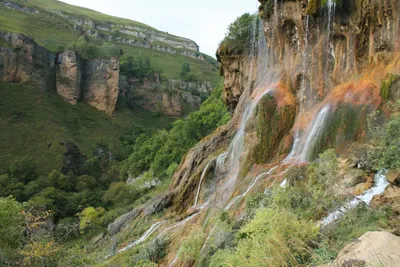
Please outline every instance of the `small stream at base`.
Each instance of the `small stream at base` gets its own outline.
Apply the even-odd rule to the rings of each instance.
[[[382,170],[375,174],[374,181],[374,186],[368,190],[367,190],[361,195],[357,196],[351,201],[347,203],[335,211],[330,214],[320,221],[321,226],[326,226],[334,222],[346,214],[347,211],[356,207],[363,202],[369,206],[374,196],[383,194],[385,190],[390,183],[386,180],[386,170]]]

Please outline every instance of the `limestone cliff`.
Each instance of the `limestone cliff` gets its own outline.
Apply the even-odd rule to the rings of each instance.
[[[119,62],[117,58],[103,59],[84,60],[76,52],[68,51],[62,53],[58,55],[54,54],[37,44],[31,39],[21,34],[7,33],[0,33],[0,38],[2,45],[0,48],[0,76],[1,80],[6,82],[21,83],[42,90],[49,91],[55,91],[67,101],[73,104],[82,99],[89,104],[100,110],[110,114],[114,113],[119,93]]]
[[[127,20],[123,20],[109,16],[105,21],[100,21],[86,15],[76,14],[57,8],[48,9],[39,2],[28,3],[18,0],[10,1],[0,0],[0,7],[26,13],[33,14],[47,13],[51,11],[51,15],[64,20],[69,24],[73,25],[74,29],[82,35],[86,35],[95,38],[127,45],[132,46],[147,48],[174,54],[179,54],[201,60],[204,60],[204,56],[199,51],[199,46],[193,41],[189,39],[172,35],[168,33],[160,31],[144,24]],[[92,14],[97,12],[92,11]]]
[[[175,117],[179,117],[183,115],[187,107],[191,110],[195,110],[199,108],[201,103],[201,98],[198,96],[202,93],[208,95],[213,88],[212,84],[209,82],[189,82],[178,80],[173,80],[161,81],[160,76],[156,74],[152,77],[146,77],[142,80],[135,78],[128,78],[122,75],[120,80],[121,96],[129,104],[135,104],[153,112]]]
[[[110,114],[114,113],[119,95],[119,60],[115,57],[110,59],[98,59],[88,60],[86,64],[85,75],[85,84],[83,92],[83,100],[90,105],[95,107],[100,110]]]
[[[345,151],[351,142],[364,140],[366,127],[366,115],[383,105],[389,94],[393,100],[397,96],[395,82],[386,94],[386,98],[382,98],[381,85],[390,75],[400,75],[400,43],[399,14],[400,4],[396,1],[360,1],[354,0],[327,7],[315,1],[293,1],[278,1],[276,6],[270,1],[260,1],[261,29],[256,50],[240,53],[232,53],[221,48],[216,52],[222,67],[221,72],[225,78],[224,100],[235,115],[227,127],[230,131],[220,130],[204,140],[188,153],[175,174],[171,188],[174,205],[179,212],[186,211],[193,199],[204,168],[211,158],[225,150],[233,158],[237,152],[238,165],[230,166],[237,169],[233,192],[240,189],[240,185],[249,176],[256,175],[260,164],[275,164],[286,158],[285,162],[311,160],[322,151],[332,146],[339,152]],[[231,144],[225,141],[233,136],[235,129],[238,131]],[[241,150],[237,151],[231,146],[237,146],[242,141]],[[323,124],[314,129],[316,123]]]
[[[78,53],[71,51],[67,51],[58,55],[57,62],[58,69],[57,72],[57,79],[56,85],[57,93],[61,96],[67,101],[74,104],[81,99],[82,85],[84,80],[85,66],[85,61],[80,57]]]
[[[7,46],[0,47],[0,77],[1,81],[22,83],[46,91],[51,91],[55,85],[55,55],[50,52],[46,49],[38,45],[30,39],[21,34],[7,33],[0,33],[0,37]]]

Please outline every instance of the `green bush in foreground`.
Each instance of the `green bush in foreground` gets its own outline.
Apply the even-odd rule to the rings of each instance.
[[[269,208],[265,208],[258,211],[254,219],[250,220],[239,232],[239,242],[235,250],[219,250],[211,259],[210,266],[297,266],[307,261],[311,256],[310,242],[317,237],[319,229],[313,221],[301,220],[293,213],[285,209]]]

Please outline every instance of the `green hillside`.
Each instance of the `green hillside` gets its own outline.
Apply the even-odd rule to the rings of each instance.
[[[62,2],[51,0],[32,0],[28,1],[9,1],[24,7],[32,8],[39,11],[39,13],[32,13],[13,10],[0,5],[0,31],[22,33],[35,39],[36,42],[54,52],[56,51],[58,44],[66,47],[72,42],[76,41],[83,34],[75,29],[73,23],[64,16],[70,16],[77,20],[80,19],[87,19],[100,24],[113,23],[113,25],[137,27],[146,29],[150,29],[156,32],[161,32],[147,25],[138,22],[106,15],[95,11],[66,4]],[[188,62],[191,66],[192,72],[196,74],[198,79],[204,81],[210,81],[215,84],[220,80],[216,66],[216,61],[207,55],[202,55],[207,59],[203,61],[178,54],[172,54],[160,51],[116,43],[124,52],[124,58],[141,54],[150,58],[154,68],[161,69],[167,78],[180,78],[180,67],[183,62]],[[95,39],[88,38],[98,45],[102,45],[106,41],[102,38]],[[173,40],[181,38],[168,34],[168,39]],[[100,31],[106,36],[113,33]],[[121,34],[118,27],[112,30]],[[83,25],[85,30],[89,29],[90,25]],[[134,35],[128,38],[135,39]]]
[[[92,156],[92,151],[100,145],[106,147],[117,155],[123,156],[131,151],[125,151],[120,138],[132,131],[133,124],[137,127],[141,126],[149,128],[164,128],[171,123],[174,119],[170,117],[160,116],[155,116],[151,113],[138,107],[133,110],[125,110],[113,116],[109,116],[98,110],[83,103],[72,105],[64,101],[55,93],[47,93],[17,84],[0,83],[0,152],[0,173],[4,173],[12,163],[22,158],[28,158],[40,167],[40,173],[46,174],[55,169],[60,170],[62,166],[62,157],[65,149],[61,142],[70,141],[76,142],[84,154],[88,157]],[[52,146],[47,147],[48,143]]]

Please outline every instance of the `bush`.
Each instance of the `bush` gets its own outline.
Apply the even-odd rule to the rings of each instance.
[[[370,151],[369,156],[376,166],[375,167],[381,169],[385,168],[388,169],[393,169],[400,168],[400,150],[398,149],[400,146],[400,100],[391,107],[392,111],[392,114],[389,121],[386,123],[382,124],[382,120],[378,113],[375,113],[369,116],[368,121],[369,131],[372,137],[372,142],[374,146]]]
[[[103,197],[104,202],[110,202],[115,205],[117,204],[122,205],[131,202],[136,199],[140,197],[140,194],[136,187],[135,187],[124,182],[118,182],[110,185],[109,189],[106,192]]]
[[[86,207],[82,212],[78,213],[78,216],[80,220],[79,227],[80,231],[82,232],[86,231],[89,227],[92,229],[94,225],[95,227],[101,225],[101,217],[105,212],[104,208],[100,207],[96,208],[92,207]]]
[[[120,73],[129,78],[136,78],[141,80],[141,81],[145,78],[153,78],[155,73],[156,73],[152,66],[151,67],[151,62],[149,58],[141,55],[135,58],[131,56],[126,58],[122,58],[120,65]]]
[[[138,266],[140,262],[150,261],[154,263],[159,263],[157,262],[167,255],[165,250],[167,245],[166,241],[163,239],[157,238],[152,241],[146,246],[140,249],[139,252],[132,257],[132,263],[131,261],[132,266]]]
[[[317,238],[319,228],[311,221],[301,220],[293,213],[284,209],[265,208],[258,211],[255,217],[239,231],[239,243],[235,250],[219,250],[211,259],[210,266],[222,266],[226,265],[237,266],[297,266],[307,261],[311,254],[309,246],[311,241]]]
[[[178,251],[178,258],[182,261],[190,263],[193,262],[198,259],[198,255],[202,247],[205,240],[204,232],[200,231],[196,231],[195,233],[191,233],[183,242],[181,246]]]
[[[21,205],[11,197],[6,198],[0,198],[0,261],[0,265],[5,266],[16,266],[17,264],[18,254],[15,252],[22,247],[22,243],[24,239],[24,220],[23,216],[21,212],[23,209]]]
[[[244,52],[245,50],[249,48],[252,37],[253,32],[254,28],[254,23],[258,16],[246,13],[236,19],[233,23],[229,25],[227,33],[225,39],[221,43],[222,49],[223,47],[223,52],[238,53]]]

